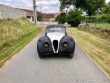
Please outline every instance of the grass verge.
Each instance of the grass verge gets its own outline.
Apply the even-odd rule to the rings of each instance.
[[[101,38],[97,36],[87,32],[72,28],[68,28],[67,30],[69,34],[73,37],[80,47],[92,58],[95,62],[99,64],[102,69],[110,76],[110,42],[107,40]]]
[[[27,44],[39,34],[45,29],[37,28],[36,27],[36,26],[29,22],[29,21],[21,19],[14,19],[16,20],[12,19],[11,20],[9,19],[7,20],[1,20],[3,21],[0,25],[1,26],[2,26],[0,29],[1,32],[0,33],[1,35],[0,36],[4,36],[0,38],[2,38],[2,40],[0,42],[0,67],[2,67],[5,63],[6,61],[10,59],[13,55],[19,51]],[[3,33],[7,32],[8,34],[6,35]],[[19,28],[20,31],[16,32]],[[10,24],[9,22],[10,20]],[[14,20],[14,24],[13,22]],[[9,28],[10,26],[10,30]]]
[[[104,30],[110,30],[110,24],[108,23],[95,23],[97,24],[93,23],[87,23],[91,26],[89,27],[96,27],[100,28]]]

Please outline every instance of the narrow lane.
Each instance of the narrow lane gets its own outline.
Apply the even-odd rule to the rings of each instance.
[[[80,48],[77,44],[76,46],[75,53],[73,58],[72,59],[65,57],[59,57],[55,56],[51,57],[45,57],[44,59],[40,59],[38,56],[37,49],[36,50],[37,45],[37,41],[38,37],[36,38],[26,46],[18,53],[9,61],[8,61],[6,65],[0,69],[0,83],[110,83],[110,81],[107,77],[88,57]]]

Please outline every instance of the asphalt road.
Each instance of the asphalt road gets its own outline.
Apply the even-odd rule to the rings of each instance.
[[[72,59],[65,57],[51,56],[53,57],[47,57],[43,59],[40,59],[38,56],[36,48],[37,40],[39,38],[36,38],[31,42],[18,53],[9,61],[0,69],[0,83],[110,83],[110,79],[95,65],[93,61],[91,61],[86,54],[82,51],[78,45],[76,45],[76,48],[74,56]]]

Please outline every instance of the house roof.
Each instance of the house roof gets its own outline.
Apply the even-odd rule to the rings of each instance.
[[[54,19],[55,18],[61,14],[62,13],[55,13],[54,15]]]
[[[42,17],[42,18],[46,20],[52,18],[54,18],[54,15],[52,14],[44,14],[43,12]]]
[[[45,20],[49,19],[54,18],[54,19],[62,13],[57,13],[49,14],[45,14],[43,13],[42,15],[43,19],[47,19]]]

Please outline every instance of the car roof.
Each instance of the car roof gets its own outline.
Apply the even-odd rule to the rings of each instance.
[[[58,27],[67,28],[65,26],[61,25],[50,25],[45,28],[48,28],[54,27]]]

